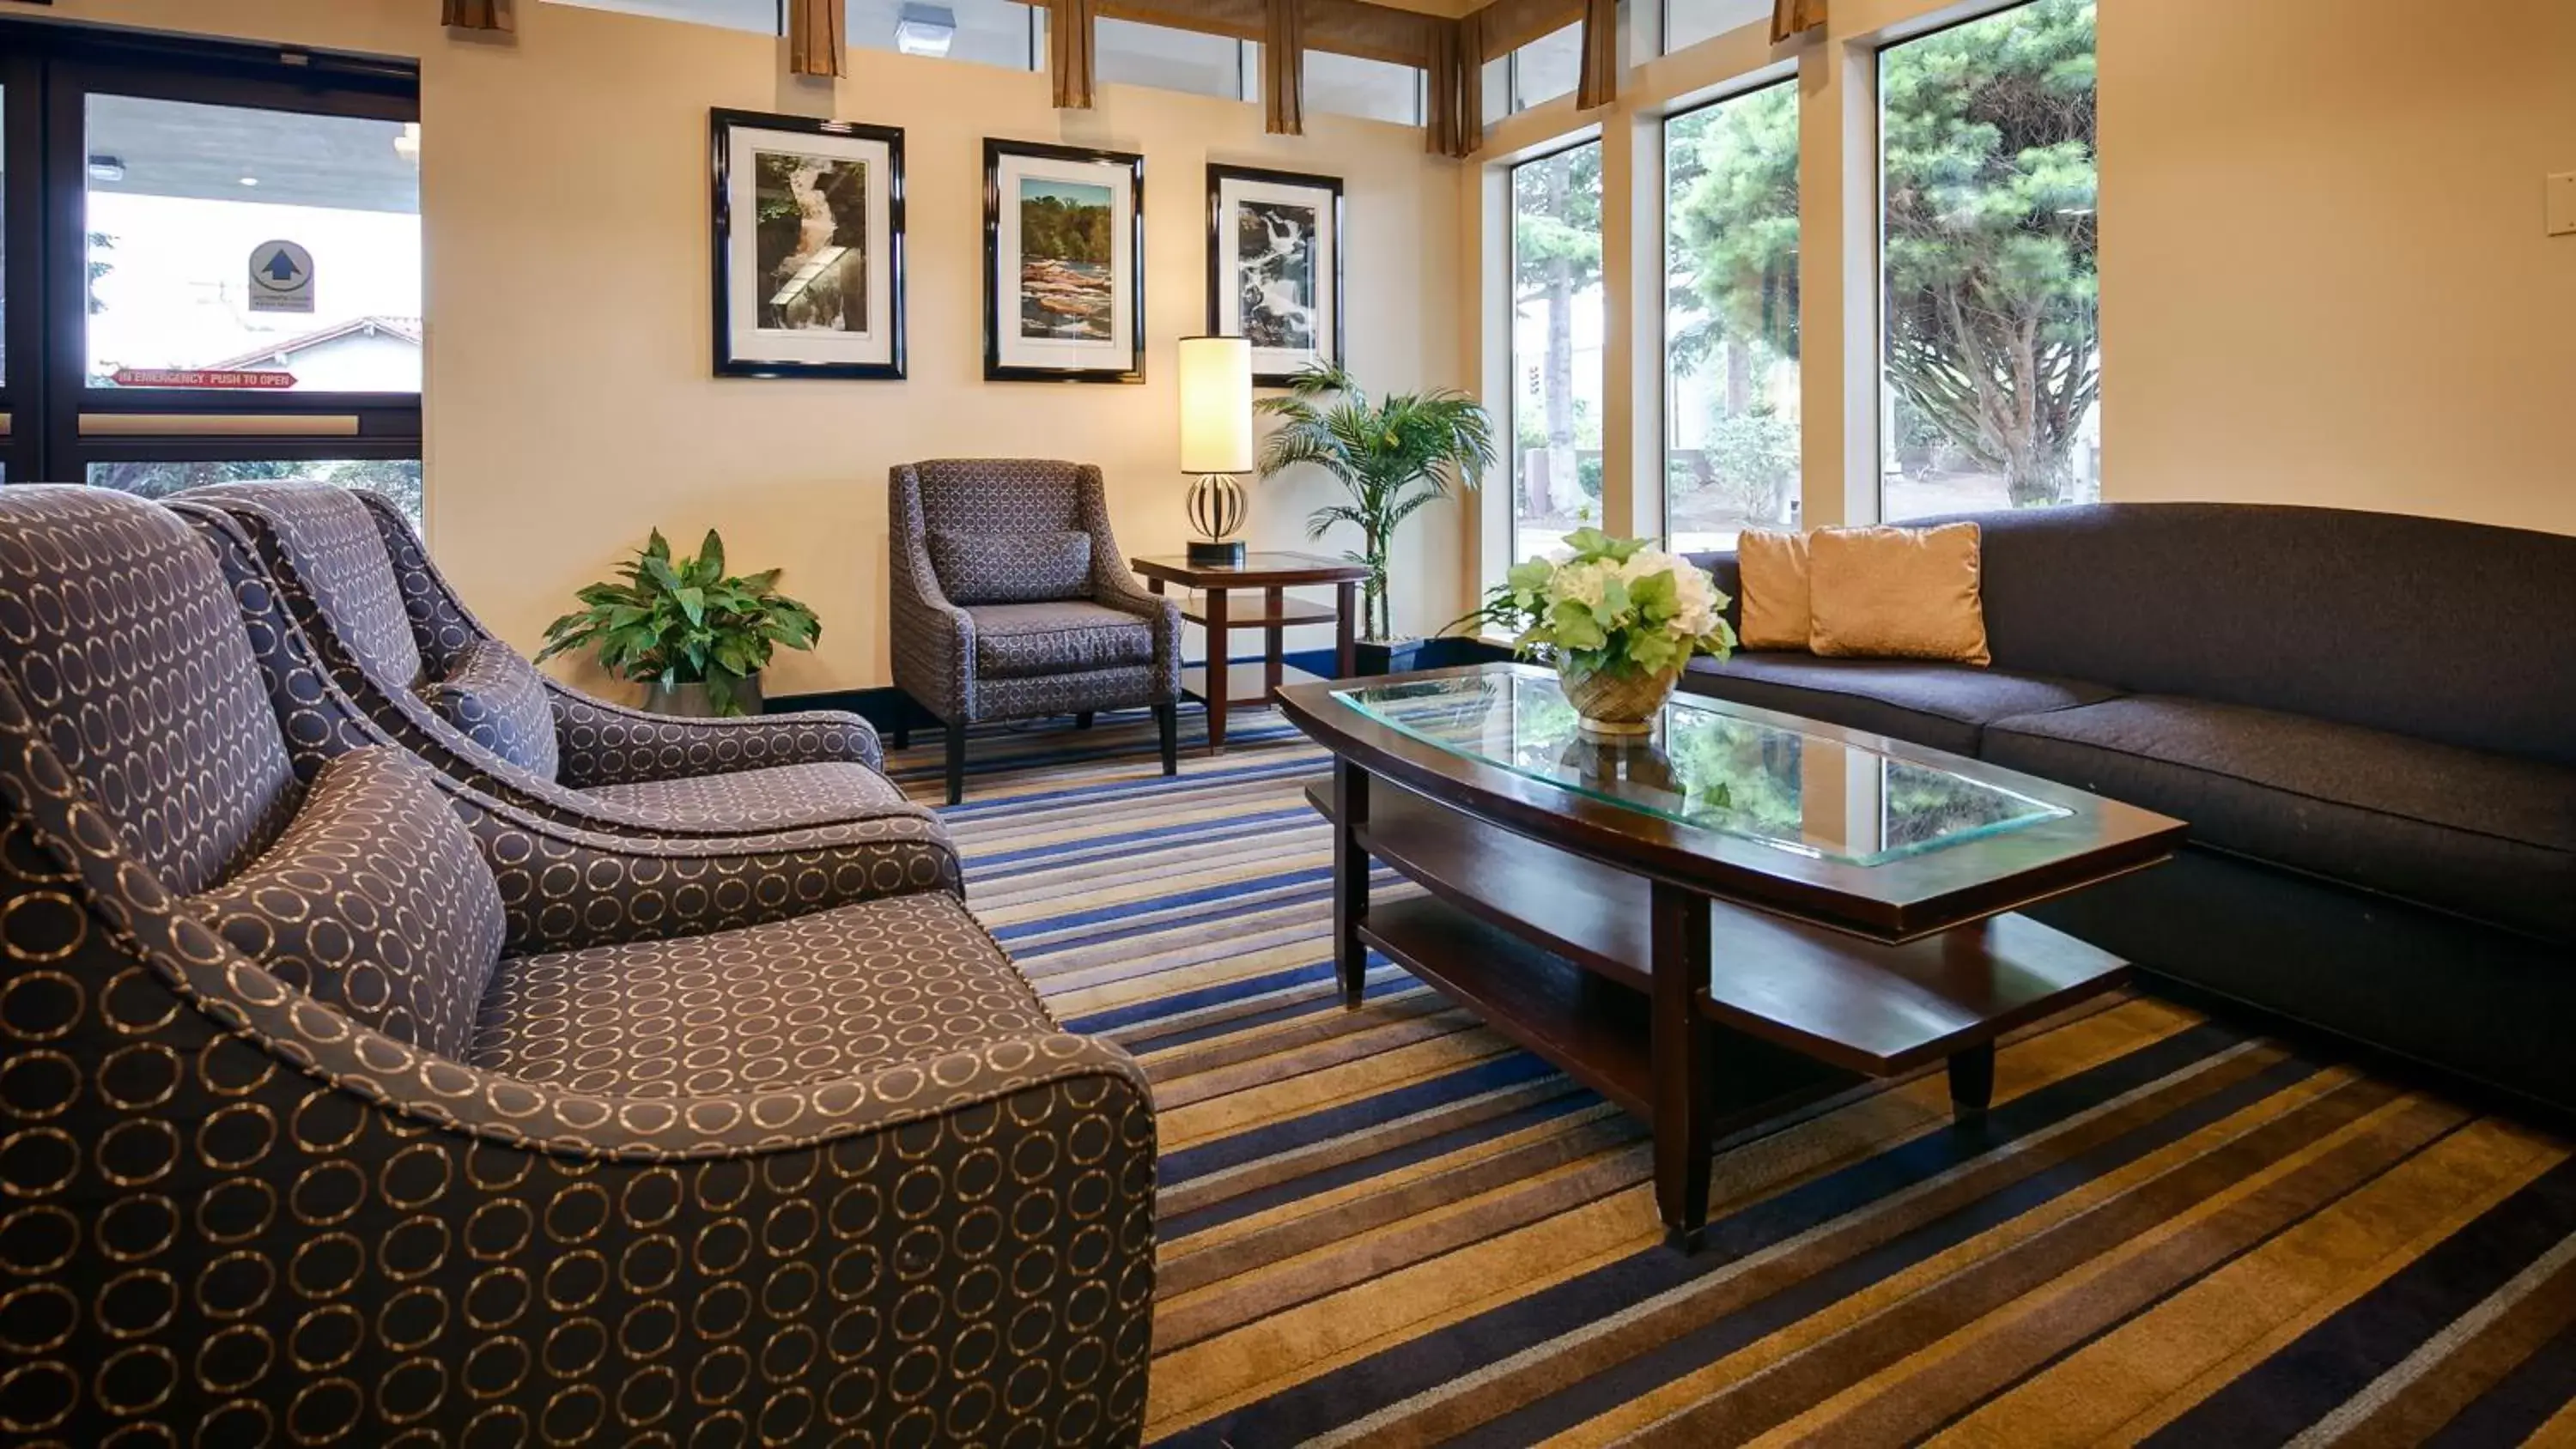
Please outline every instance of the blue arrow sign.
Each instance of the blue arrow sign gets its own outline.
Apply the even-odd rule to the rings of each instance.
[[[270,279],[281,284],[291,284],[299,278],[301,271],[294,259],[285,250],[281,249],[273,253],[263,269]]]

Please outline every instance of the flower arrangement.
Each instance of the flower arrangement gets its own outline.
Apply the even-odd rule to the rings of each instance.
[[[1516,650],[1526,657],[1544,650],[1551,656],[1586,729],[1599,734],[1642,734],[1669,694],[1685,663],[1696,652],[1728,657],[1737,641],[1722,613],[1729,600],[1706,571],[1641,539],[1615,539],[1592,527],[1565,536],[1569,554],[1562,560],[1535,558],[1516,565],[1468,619],[1512,631]]]

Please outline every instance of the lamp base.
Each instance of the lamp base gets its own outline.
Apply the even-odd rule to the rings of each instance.
[[[1188,560],[1192,565],[1214,567],[1242,567],[1246,560],[1246,545],[1242,540],[1222,541],[1191,540],[1187,549]]]

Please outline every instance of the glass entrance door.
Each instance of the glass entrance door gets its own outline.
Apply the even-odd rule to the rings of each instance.
[[[0,25],[0,146],[5,149],[7,342],[0,392],[8,411],[7,481],[83,482],[157,496],[200,483],[236,478],[313,477],[383,492],[418,516],[424,343],[417,72],[407,64],[24,22]]]

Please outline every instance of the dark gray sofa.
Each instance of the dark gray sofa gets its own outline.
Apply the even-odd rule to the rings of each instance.
[[[1955,750],[2187,819],[2193,843],[2174,864],[2040,907],[2035,913],[2206,997],[2235,1001],[2566,1110],[2576,1110],[2576,537],[2384,514],[2255,505],[2119,504],[1967,516],[1982,525],[1991,668],[1766,652],[1692,663],[1684,688]],[[1733,554],[1696,555],[1731,595],[1740,591]]]

